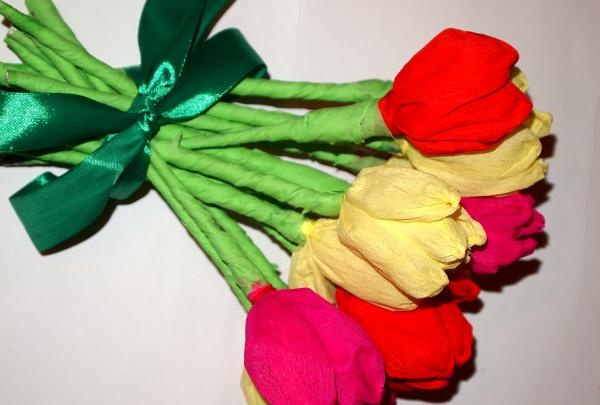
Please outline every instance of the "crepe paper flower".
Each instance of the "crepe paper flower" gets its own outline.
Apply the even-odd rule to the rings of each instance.
[[[510,80],[510,71],[518,59],[518,52],[507,43],[489,36],[455,29],[446,29],[436,36],[405,65],[395,78],[393,88],[379,103],[382,116],[392,134],[397,135],[404,134],[415,147],[425,154],[450,154],[489,150],[527,118],[532,108],[531,102]]]
[[[244,364],[250,378],[264,399],[271,405],[287,405],[336,404],[345,405],[378,404],[382,396],[385,378],[383,362],[372,341],[356,322],[309,289],[274,290],[259,298],[249,312],[246,323],[246,338]]]
[[[486,232],[488,239],[485,245],[473,248],[470,266],[475,273],[484,274],[496,273],[500,267],[508,265],[533,252],[537,246],[537,241],[531,236],[542,231],[544,224],[544,217],[534,208],[535,204],[533,197],[519,193],[515,193],[506,196],[494,197],[462,198],[461,203],[473,218],[480,222]]]
[[[410,310],[416,308],[419,301],[405,293],[393,284],[373,267],[368,261],[354,253],[340,242],[337,233],[337,220],[327,219],[307,222],[304,230],[306,237],[306,242],[293,253],[289,281],[290,287],[295,288],[308,287],[330,302],[335,302],[335,286],[339,286],[368,302],[391,309],[402,310]]]
[[[436,389],[444,387],[453,373],[455,367],[463,365],[471,358],[473,341],[472,328],[456,304],[456,299],[461,300],[477,294],[479,289],[471,280],[465,280],[459,290],[466,292],[459,297],[453,297],[451,289],[445,298],[437,297],[431,300],[431,304],[420,307],[412,311],[390,311],[366,302],[341,289],[337,289],[336,300],[339,308],[358,322],[372,338],[382,355],[391,388],[396,389]]]
[[[449,282],[445,271],[454,268],[468,260],[468,252],[471,247],[485,243],[485,234],[482,227],[468,215],[459,204],[460,195],[436,177],[410,169],[388,166],[381,166],[362,170],[342,200],[339,219],[338,234],[341,243],[367,261],[400,290],[417,299],[435,296]]]
[[[256,388],[249,376],[245,368],[242,373],[240,384],[245,398],[247,405],[268,405],[268,404],[261,395]]]
[[[506,138],[495,148],[486,152],[440,156],[424,156],[408,142],[403,140],[399,141],[402,152],[401,156],[407,159],[412,167],[420,171],[431,174],[445,182],[460,192],[462,196],[489,196],[505,194],[527,188],[544,178],[549,165],[539,158],[542,146],[539,138],[548,134],[552,120],[551,114],[535,111],[520,130]],[[404,168],[407,162],[391,159],[386,164],[393,165],[400,163]]]
[[[387,135],[405,136],[424,154],[449,154],[489,150],[526,120],[532,108],[531,101],[511,81],[511,71],[518,58],[518,52],[505,42],[489,36],[450,28],[439,33],[400,70],[390,91],[381,98],[352,99],[356,103],[341,107],[317,109],[302,116],[292,116],[280,121],[257,127],[231,131],[182,141],[186,148],[197,149],[260,142],[277,142],[282,141],[332,143],[362,143],[368,138]],[[374,95],[384,86],[379,86]]]

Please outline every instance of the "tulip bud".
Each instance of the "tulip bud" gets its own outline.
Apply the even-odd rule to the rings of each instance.
[[[381,400],[385,379],[382,359],[369,337],[352,319],[308,289],[274,290],[259,298],[249,312],[246,324],[246,338],[244,364],[250,378],[263,398],[271,405],[308,405],[331,404],[350,405],[377,404]]]
[[[462,284],[459,289],[463,291],[464,295],[456,298],[452,297],[452,289],[449,297],[431,299],[430,305],[422,306],[413,311],[389,311],[365,302],[341,289],[336,291],[336,298],[339,308],[353,318],[366,330],[382,354],[391,387],[395,389],[436,389],[445,386],[452,375],[455,367],[462,365],[468,361],[472,354],[473,337],[472,328],[456,304],[455,300],[476,296],[479,290],[470,280],[461,280]],[[470,284],[472,288],[467,288],[466,283]]]
[[[537,246],[537,241],[529,236],[542,231],[544,224],[544,217],[534,209],[535,201],[531,196],[517,193],[501,197],[462,198],[462,203],[467,211],[483,226],[488,238],[485,245],[473,248],[470,266],[475,273],[485,274],[496,273],[500,267],[508,265],[533,252]]]
[[[338,236],[342,244],[367,261],[399,289],[414,298],[426,298],[437,294],[449,282],[444,270],[452,269],[468,260],[467,254],[471,246],[485,243],[485,233],[479,224],[471,219],[458,203],[459,195],[444,183],[433,176],[412,170],[389,166],[380,166],[363,170],[346,194],[341,206],[338,229]],[[373,198],[373,194],[381,196],[381,202]],[[368,187],[362,186],[363,182],[370,183]],[[391,190],[401,190],[394,194]]]
[[[306,234],[306,243],[293,252],[289,283],[292,288],[308,287],[332,303],[335,302],[335,285],[339,286],[364,300],[383,307],[399,310],[409,310],[417,307],[418,301],[400,290],[372,266],[369,262],[358,256],[346,247],[339,241],[337,233],[337,220],[321,219],[312,224]]]
[[[404,66],[395,78],[392,90],[379,101],[381,116],[392,134],[406,136],[414,147],[424,154],[444,155],[489,150],[520,125],[528,116],[532,107],[530,100],[510,80],[511,69],[518,59],[518,52],[507,43],[489,36],[455,29],[446,29],[437,35]]]

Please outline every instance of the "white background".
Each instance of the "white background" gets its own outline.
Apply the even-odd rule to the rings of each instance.
[[[600,2],[596,0],[415,1],[301,0],[237,0],[217,27],[238,26],[268,64],[273,79],[343,81],[375,77],[392,78],[404,62],[434,35],[448,25],[483,32],[505,39],[519,49],[522,56],[519,65],[530,78],[530,91],[537,108],[554,112],[556,141],[548,181],[554,186],[540,209],[547,218],[548,246],[535,254],[542,266],[526,265],[507,271],[494,283],[502,289],[482,294],[483,308],[471,317],[477,338],[476,373],[461,384],[447,403],[464,405],[497,404],[593,405],[600,399],[600,307],[598,265],[599,240],[598,189],[600,117]],[[0,168],[0,405],[69,404],[120,405],[243,404],[238,382],[241,369],[245,315],[217,272],[153,190],[136,202],[118,206],[105,226],[85,242],[50,256],[40,256],[33,248],[6,199],[42,169]],[[137,63],[136,31],[143,0],[55,0],[91,53],[117,66]],[[288,257],[261,237],[257,238],[272,260],[287,268]],[[2,60],[10,59],[9,52],[1,49]]]

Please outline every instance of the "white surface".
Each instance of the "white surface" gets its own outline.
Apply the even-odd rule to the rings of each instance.
[[[596,0],[467,1],[237,0],[217,27],[239,26],[268,64],[272,77],[281,79],[342,81],[374,77],[392,78],[405,61],[443,27],[453,26],[487,33],[505,39],[521,51],[520,66],[530,77],[530,90],[537,108],[554,112],[557,143],[548,179],[554,186],[548,201],[540,207],[548,222],[549,246],[534,255],[543,262],[539,271],[503,288],[502,293],[486,292],[482,297],[484,308],[472,318],[478,342],[475,375],[459,385],[459,392],[447,403],[464,405],[497,404],[593,405],[600,399],[600,341],[597,255],[599,244],[598,188],[600,117],[600,3]],[[224,282],[154,191],[132,204],[118,206],[105,227],[81,244],[51,256],[37,255],[6,199],[42,169],[0,168],[0,253],[0,405],[61,404],[126,405],[243,404],[238,384],[242,361],[244,314]],[[65,16],[92,53],[117,66],[137,62],[136,31],[142,0],[126,1],[55,0]],[[271,259],[287,267],[288,257],[260,237]],[[1,59],[8,59],[8,52],[2,48]]]

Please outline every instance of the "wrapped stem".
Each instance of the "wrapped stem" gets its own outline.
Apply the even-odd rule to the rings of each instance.
[[[258,127],[236,132],[225,133],[213,136],[202,137],[182,140],[182,147],[189,149],[197,149],[213,147],[221,147],[260,142],[273,142],[292,141],[300,143],[318,142],[331,144],[342,143],[351,143],[358,144],[371,137],[377,136],[388,135],[389,131],[384,123],[375,100],[370,100],[342,107],[326,108],[312,111],[298,118],[267,127]]]
[[[207,207],[215,220],[225,232],[233,238],[237,244],[244,252],[246,256],[260,271],[266,281],[274,287],[278,289],[288,288],[287,286],[280,278],[274,265],[268,261],[260,249],[259,250],[246,233],[235,220],[231,219],[225,212],[218,208],[214,207]]]
[[[157,179],[157,188],[161,194],[166,191],[168,197],[174,199],[177,203],[176,212],[188,230],[204,249],[207,244],[211,253],[217,259],[215,263],[218,267],[222,262],[226,265],[223,274],[227,277],[226,272],[232,276],[228,281],[244,307],[249,308],[246,296],[251,290],[253,284],[264,279],[261,273],[247,257],[237,243],[235,239],[220,227],[205,205],[193,197],[175,176],[156,150],[151,156],[151,169],[148,176],[154,185]],[[238,294],[242,292],[243,298]],[[155,173],[159,176],[156,179]]]
[[[264,79],[245,79],[232,90],[232,95],[242,96],[263,97],[277,99],[292,99],[313,100],[334,102],[353,103],[371,99],[378,99],[384,96],[391,88],[391,82],[373,79],[350,83],[326,83],[294,82]]]
[[[196,172],[225,181],[238,187],[249,188],[283,203],[324,216],[337,216],[343,194],[342,192],[334,193],[318,192],[286,181],[273,175],[252,171],[240,166],[224,162],[200,151],[194,152],[175,147],[171,144],[159,140],[154,143],[168,162],[183,169]]]
[[[275,229],[287,239],[295,243],[300,244],[304,242],[304,236],[300,229],[306,219],[302,214],[286,209],[242,191],[226,183],[206,177],[197,173],[192,173],[185,170],[174,168],[174,173],[191,194],[205,203],[218,206],[255,220],[262,224]]]
[[[134,97],[137,93],[137,87],[126,73],[115,69],[103,62],[95,58],[91,55],[80,45],[65,39],[64,37],[43,25],[34,18],[24,14],[2,1],[0,1],[0,14],[9,20],[18,28],[25,32],[38,41],[86,72],[94,74],[120,93]]]
[[[297,115],[282,111],[276,111],[244,106],[225,102],[219,102],[209,109],[206,114],[214,117],[245,124],[248,126],[268,126],[278,124],[298,117]]]
[[[7,36],[4,41],[11,50],[28,66],[34,71],[39,73],[44,76],[52,79],[61,80],[62,77],[58,71],[42,56],[32,51],[17,41],[12,36]]]
[[[352,153],[335,152],[324,150],[304,150],[296,148],[288,147],[283,151],[294,154],[305,154],[319,161],[325,162],[337,167],[344,169],[357,175],[362,169],[383,164],[385,160],[376,156],[368,155],[362,156]]]
[[[65,22],[57,9],[51,0],[25,0],[26,7],[35,18],[46,27],[52,30],[66,39],[78,44],[79,42],[71,29]]]
[[[285,160],[273,155],[266,153],[261,150],[238,147],[232,147],[228,148],[204,149],[202,153],[222,160],[228,162],[246,167],[250,170],[262,173],[270,173],[288,182],[302,186],[306,188],[321,192],[344,192],[349,188],[350,184],[345,181],[327,173],[305,165]]]

